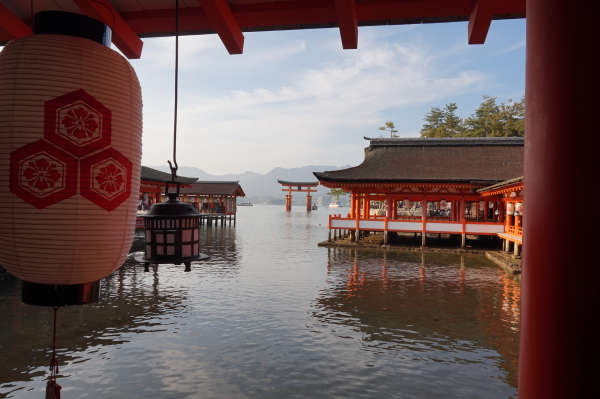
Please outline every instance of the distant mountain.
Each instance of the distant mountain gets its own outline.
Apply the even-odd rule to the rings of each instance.
[[[312,172],[319,172],[333,170],[345,169],[351,167],[349,164],[341,167],[328,165],[311,165],[298,168],[285,168],[277,167],[265,174],[261,174],[249,171],[239,174],[212,175],[198,168],[194,167],[179,166],[178,175],[189,177],[196,177],[200,180],[213,181],[239,181],[242,188],[248,197],[269,197],[280,198],[285,196],[277,180],[296,181],[305,182],[318,181]],[[313,197],[325,196],[325,193],[330,189],[319,186]],[[170,173],[169,167],[165,165],[160,166],[148,166],[164,172]],[[305,194],[298,193],[297,196],[305,196]]]

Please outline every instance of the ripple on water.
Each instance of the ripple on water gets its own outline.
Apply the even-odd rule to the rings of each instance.
[[[241,207],[236,228],[202,227],[203,252],[211,255],[211,260],[194,264],[192,273],[184,273],[181,266],[162,265],[147,272],[131,261],[102,281],[103,297],[96,305],[60,309],[58,349],[64,398],[96,398],[105,395],[114,398],[376,398],[499,398],[516,397],[516,363],[518,347],[519,285],[482,257],[410,253],[385,254],[375,251],[357,252],[353,250],[317,248],[316,243],[326,238],[327,209],[308,214],[298,209],[290,213],[279,207]],[[0,357],[10,360],[0,372],[0,397],[39,398],[44,389],[50,345],[51,311],[46,309],[19,304],[19,282],[9,276],[0,280],[0,311],[4,325],[0,329]]]

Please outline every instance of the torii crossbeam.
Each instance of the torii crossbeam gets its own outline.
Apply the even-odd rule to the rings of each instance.
[[[319,181],[313,182],[295,182],[283,181],[278,179],[278,183],[287,188],[283,188],[282,191],[287,191],[288,193],[286,196],[286,211],[291,211],[292,205],[292,192],[307,192],[306,201],[306,210],[310,212],[312,208],[312,197],[310,194],[317,191],[316,189],[310,189],[319,185]]]

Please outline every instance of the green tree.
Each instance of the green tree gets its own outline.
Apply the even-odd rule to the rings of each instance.
[[[446,104],[446,108],[444,110],[444,119],[443,123],[444,131],[444,137],[452,137],[456,136],[461,135],[464,130],[464,126],[462,118],[458,117],[456,114],[457,107],[455,103]]]
[[[325,194],[331,197],[335,197],[335,201],[339,201],[339,197],[345,195],[349,193],[340,188],[336,188],[338,189],[330,189],[330,191]]]
[[[422,137],[430,138],[435,137],[441,137],[440,132],[442,128],[443,118],[443,112],[440,107],[432,107],[430,111],[426,114],[424,119],[426,122],[420,132]]]
[[[464,121],[456,115],[457,107],[455,103],[447,104],[445,108],[434,107],[424,116],[425,123],[421,131],[421,137],[523,137],[525,132],[524,123],[525,109],[524,98],[517,102],[509,101],[498,106],[496,97],[484,95],[483,101],[475,112]]]
[[[502,103],[500,106],[500,110],[498,114],[498,119],[497,126],[493,133],[495,137],[523,137],[525,134],[525,100],[523,97],[519,102],[513,102],[511,98],[506,104]]]
[[[487,137],[493,135],[493,131],[498,128],[495,125],[499,119],[498,115],[500,112],[500,108],[496,103],[496,97],[491,97],[487,95],[483,95],[484,100],[474,114],[465,120],[465,129],[462,136],[471,137]]]
[[[517,102],[513,102],[512,99],[505,103],[498,105],[496,103],[496,98],[484,95],[484,100],[474,114],[465,120],[465,130],[462,136],[477,137],[520,137],[524,136],[524,98]]]
[[[426,115],[424,119],[426,122],[420,132],[422,137],[430,138],[439,137],[453,137],[461,135],[464,130],[463,120],[458,116],[456,114],[457,107],[455,103],[449,103],[444,108],[436,107],[432,107],[431,109]]]
[[[395,126],[393,122],[385,122],[385,126],[379,127],[379,130],[384,130],[384,131],[389,129],[390,131],[390,136],[391,138],[398,137],[400,137],[394,133],[396,133],[399,131],[395,130]]]

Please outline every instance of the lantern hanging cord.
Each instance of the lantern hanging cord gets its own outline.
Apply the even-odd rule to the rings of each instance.
[[[56,334],[57,316],[57,312],[60,307],[53,307],[54,312],[53,333],[53,350],[52,357],[50,363],[50,379],[54,381],[56,380],[56,376],[59,372],[58,363],[56,357]]]
[[[178,59],[179,37],[179,0],[175,0],[176,11],[175,14],[175,82],[175,88],[174,111],[174,123],[173,146],[173,164],[169,161],[167,161],[171,170],[172,181],[175,182],[177,175],[178,165],[176,159],[177,135],[178,95]]]
[[[56,358],[56,337],[57,317],[58,305],[53,307],[54,312],[53,331],[53,348],[52,357],[50,363],[50,378],[47,385],[46,392],[46,398],[60,399],[60,394],[61,386],[56,383],[56,377],[59,372],[58,362]]]

